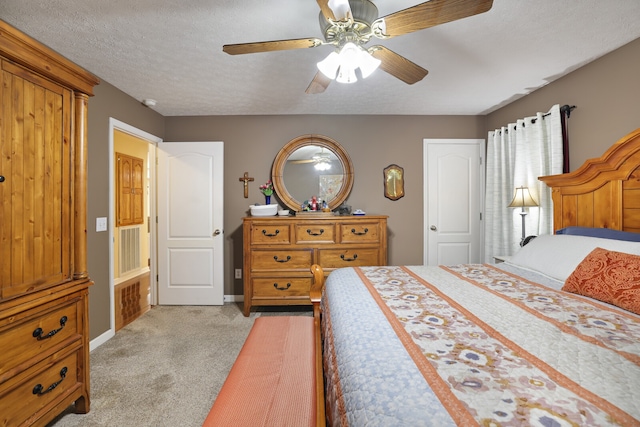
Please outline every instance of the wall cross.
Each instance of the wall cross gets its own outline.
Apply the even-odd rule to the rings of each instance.
[[[244,172],[244,176],[239,178],[239,181],[243,181],[244,183],[244,198],[248,198],[248,183],[255,180],[253,179],[255,178],[249,176],[248,172]]]

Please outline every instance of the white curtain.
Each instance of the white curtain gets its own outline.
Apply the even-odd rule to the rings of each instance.
[[[560,110],[560,105],[554,105],[548,113],[539,113],[535,116],[524,118],[488,133],[486,184],[485,219],[485,262],[493,262],[493,256],[511,255],[518,250],[522,234],[521,208],[509,208],[516,188],[521,186],[528,187],[533,197],[540,206],[528,208],[528,213],[525,217],[526,235],[550,234],[553,230],[553,209],[550,189],[536,178],[542,176],[562,173],[563,161],[563,147]]]

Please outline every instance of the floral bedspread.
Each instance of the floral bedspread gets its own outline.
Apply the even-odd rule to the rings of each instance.
[[[596,301],[552,289],[488,265],[458,265],[447,267],[365,267],[336,270],[328,278],[323,299],[325,348],[325,371],[327,379],[327,412],[334,425],[349,426],[568,426],[640,426],[640,317]]]

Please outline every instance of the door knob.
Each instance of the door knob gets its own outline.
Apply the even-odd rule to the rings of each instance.
[[[437,231],[437,227],[435,225],[431,225],[430,228],[431,231]]]
[[[220,229],[216,229],[213,233],[213,236],[216,236],[221,234],[222,233]]]

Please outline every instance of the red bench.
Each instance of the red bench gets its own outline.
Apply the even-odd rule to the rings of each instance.
[[[316,337],[314,330],[314,318],[307,316],[271,316],[257,318],[238,356],[203,425],[208,426],[231,426],[235,427],[248,426],[319,426],[324,426],[324,397],[322,379],[319,387],[317,382]]]

